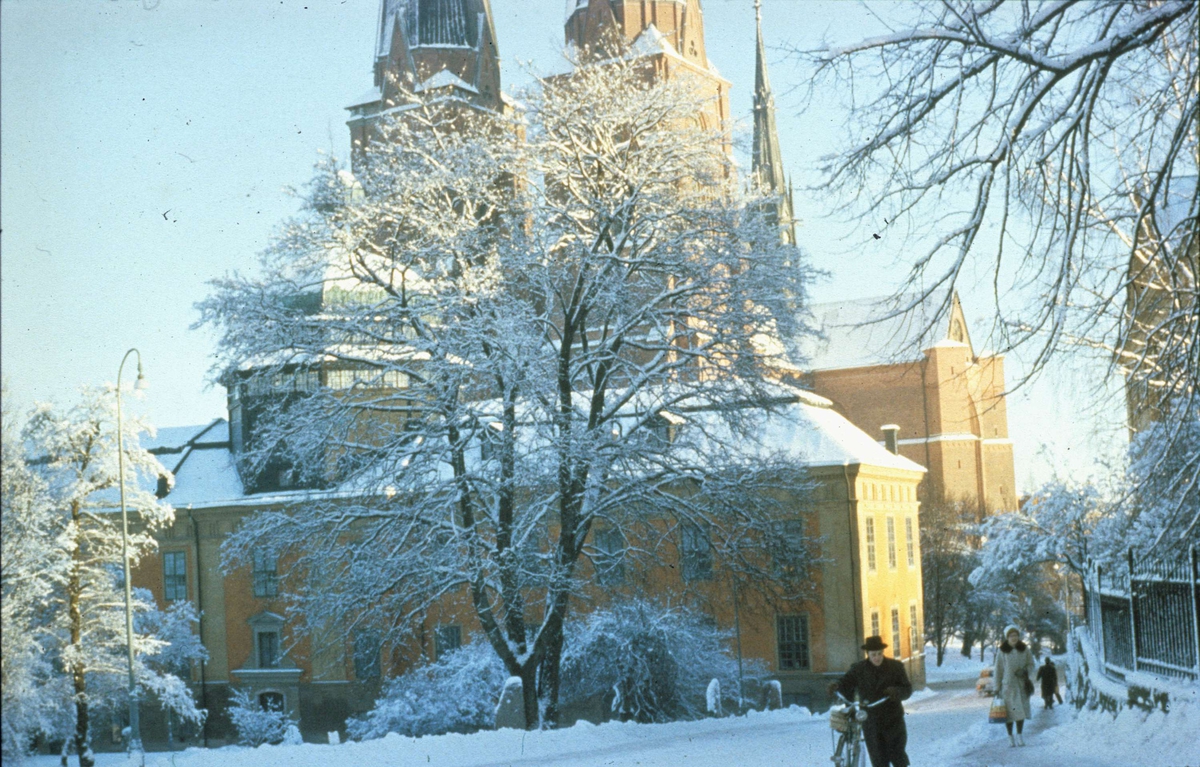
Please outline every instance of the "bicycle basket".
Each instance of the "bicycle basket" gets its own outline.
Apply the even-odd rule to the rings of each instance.
[[[849,728],[850,718],[846,710],[837,708],[830,709],[829,721],[831,729],[838,732],[846,732]]]

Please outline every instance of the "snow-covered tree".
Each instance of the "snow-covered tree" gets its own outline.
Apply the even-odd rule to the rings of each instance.
[[[766,489],[802,489],[801,477],[752,438],[753,429],[781,392],[767,374],[788,361],[784,343],[801,337],[808,267],[801,251],[781,243],[779,229],[737,188],[722,134],[697,118],[707,106],[685,80],[651,77],[642,58],[618,58],[538,83],[518,120],[441,101],[409,103],[356,160],[354,176],[324,166],[310,190],[306,210],[264,255],[258,276],[224,278],[201,308],[204,320],[220,329],[220,375],[242,405],[246,476],[283,476],[304,486],[340,488],[336,501],[307,498],[301,508],[256,514],[227,544],[232,562],[265,545],[294,558],[293,576],[310,584],[290,590],[301,623],[351,626],[373,614],[397,645],[409,639],[430,605],[452,598],[468,606],[510,675],[522,677],[528,726],[540,724],[538,696],[545,698],[547,721],[556,719],[563,626],[573,596],[586,590],[594,568],[650,566],[675,548],[641,543],[679,541],[684,529],[697,531],[719,574],[765,583],[807,583],[801,566],[809,550],[780,520],[781,506]]]
[[[1124,544],[1143,552],[1154,549],[1164,556],[1183,557],[1189,546],[1200,544],[1200,492],[1200,411],[1193,409],[1190,416],[1154,422],[1137,435],[1130,446],[1124,509],[1127,518],[1121,539]]]
[[[497,701],[509,674],[486,638],[480,636],[463,646],[385,683],[382,693],[370,712],[347,723],[349,734],[359,740],[378,738],[392,732],[411,737],[449,732],[470,732],[490,727],[494,720]]]
[[[730,650],[729,635],[693,611],[637,599],[568,620],[563,632],[566,638],[563,656],[561,706],[578,705],[599,697],[609,702],[614,718],[659,722],[705,715],[710,688],[726,692],[716,705],[737,711],[738,665]],[[349,733],[356,739],[378,738],[392,732],[408,736],[472,731],[492,727],[497,702],[510,675],[486,638],[480,635],[473,642],[387,682],[372,711],[348,723]],[[744,664],[743,676],[756,684],[767,670],[756,662]]]
[[[55,635],[57,671],[68,679],[69,697],[61,703],[75,707],[71,732],[54,733],[72,741],[83,767],[94,763],[90,745],[90,721],[93,710],[127,705],[127,652],[122,574],[122,531],[116,496],[118,477],[115,401],[111,393],[88,388],[77,405],[64,412],[42,405],[32,414],[22,434],[23,444],[45,489],[45,505],[52,518],[50,539],[61,541],[62,560],[53,566],[62,573],[43,602],[45,627]],[[136,418],[125,418],[126,504],[134,524],[129,536],[129,553],[132,563],[156,549],[152,532],[173,521],[173,510],[143,489],[139,480],[168,474],[153,456],[137,447],[138,434],[148,428]],[[202,715],[180,680],[147,662],[167,645],[162,638],[139,632],[134,634],[135,674],[139,687],[157,692],[163,702],[182,717],[197,721]],[[139,615],[154,611],[147,592],[140,592],[133,607]]]
[[[933,500],[922,505],[920,527],[924,597],[925,635],[935,648],[938,667],[942,664],[946,647],[950,640],[967,632],[970,605],[968,576],[976,566],[976,552],[972,545],[973,536],[971,528],[976,519],[975,511],[970,504],[957,500]]]
[[[720,630],[702,615],[683,608],[666,607],[644,599],[634,599],[571,621],[562,668],[564,702],[580,702],[598,695],[611,695],[611,710],[618,719],[645,722],[660,722],[703,717],[709,708],[738,710],[741,684],[746,678],[756,684],[767,670],[758,663],[744,663],[740,680],[737,660],[730,654],[730,633]],[[714,681],[716,694],[725,696],[710,707],[706,696]]]
[[[0,578],[3,645],[0,719],[3,733],[3,759],[20,760],[35,735],[59,730],[58,709],[65,704],[70,695],[50,661],[58,643],[43,607],[65,580],[69,554],[48,501],[48,492],[40,477],[26,463],[17,416],[8,409],[7,389],[3,390],[2,439],[0,446],[0,543],[2,547]]]
[[[1036,371],[1057,352],[1084,347],[1102,350],[1126,378],[1132,421],[1139,430],[1150,421],[1195,420],[1200,388],[1200,323],[1197,165],[1200,161],[1200,66],[1197,41],[1198,5],[1191,0],[1074,3],[1027,0],[950,1],[897,4],[892,34],[799,54],[813,64],[818,81],[848,100],[847,146],[825,168],[824,189],[856,201],[894,232],[904,229],[932,244],[915,258],[891,309],[905,313],[936,295],[945,297],[940,317],[950,310],[951,287],[966,273],[975,281],[990,274],[997,307],[994,343],[1001,352],[1019,345],[1033,346]],[[1180,483],[1196,486],[1200,466],[1183,462]],[[1200,504],[1175,509],[1194,526],[1200,518]]]
[[[227,713],[237,733],[239,744],[251,747],[256,747],[266,744],[279,744],[284,742],[291,728],[297,727],[298,723],[290,718],[278,702],[270,702],[264,706],[247,690],[236,688],[231,693],[229,706]]]

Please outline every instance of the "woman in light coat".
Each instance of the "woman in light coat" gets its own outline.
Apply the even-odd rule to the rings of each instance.
[[[1005,628],[1005,639],[996,655],[994,673],[996,696],[1002,698],[1007,710],[1007,719],[1005,725],[1009,736],[1010,746],[1024,746],[1023,729],[1024,720],[1031,716],[1030,696],[1032,689],[1032,679],[1036,669],[1031,649],[1021,640],[1021,630],[1013,624]],[[1014,739],[1013,726],[1015,722],[1016,732]]]

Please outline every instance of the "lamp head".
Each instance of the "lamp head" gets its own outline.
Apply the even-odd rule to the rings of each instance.
[[[148,383],[144,375],[141,363],[139,358],[138,367],[138,374],[134,386],[134,390],[139,391],[146,391],[149,387]]]

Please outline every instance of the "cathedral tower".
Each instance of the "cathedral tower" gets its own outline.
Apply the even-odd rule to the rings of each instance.
[[[381,0],[374,67],[374,89],[348,108],[352,114],[349,124],[354,145],[359,147],[366,141],[368,126],[381,114],[400,105],[403,92],[449,97],[480,108],[498,111],[503,108],[499,58],[490,0]]]
[[[602,53],[614,45],[627,46],[632,53],[652,58],[656,72],[669,77],[684,75],[695,79],[702,94],[712,99],[712,105],[701,118],[707,128],[724,129],[729,123],[729,82],[722,77],[708,59],[705,46],[703,14],[698,0],[569,0],[565,32],[566,42],[578,50],[585,61],[591,51]]]
[[[762,28],[761,0],[755,0],[756,24],[756,69],[753,108],[754,129],[751,172],[754,183],[761,192],[777,197],[777,201],[773,206],[773,217],[780,227],[783,241],[792,245],[796,242],[791,190],[785,179],[775,115],[775,105],[768,75]]]

